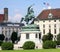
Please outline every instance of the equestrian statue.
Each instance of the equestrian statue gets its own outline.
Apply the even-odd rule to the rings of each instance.
[[[24,19],[22,16],[20,23],[21,22],[25,21],[27,25],[28,24],[29,24],[30,21],[35,18],[34,13],[32,6],[32,5],[28,7],[27,13]]]

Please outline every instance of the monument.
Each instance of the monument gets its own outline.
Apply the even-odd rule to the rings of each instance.
[[[21,22],[25,21],[27,25],[28,24],[31,24],[29,22],[35,18],[33,9],[32,6],[34,5],[32,5],[28,7],[27,13],[24,19],[22,16]]]
[[[20,36],[20,40],[17,45],[18,45],[17,48],[20,47],[18,48],[22,48],[23,44],[27,41],[33,41],[35,44],[35,48],[39,49],[43,48],[42,47],[41,34],[40,29],[38,25],[29,23],[29,22],[35,18],[34,13],[32,6],[32,5],[28,7],[27,16],[26,14],[25,18],[23,18],[22,17],[21,22],[25,21],[26,23],[26,25],[21,27]]]

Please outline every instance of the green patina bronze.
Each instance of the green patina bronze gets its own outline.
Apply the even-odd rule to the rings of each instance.
[[[21,32],[27,32],[25,31],[30,32],[40,32],[39,26],[35,24],[30,24],[29,22],[34,19],[35,19],[34,12],[32,6],[32,5],[28,7],[27,14],[24,19],[23,17],[21,20],[22,21],[20,22],[25,21],[27,25],[21,27]]]
[[[32,6],[32,5],[28,7],[27,14],[24,19],[23,17],[21,20],[22,23],[23,19],[26,23],[26,24],[30,24],[29,23],[33,18],[34,20],[35,15],[34,17],[34,12]]]
[[[39,26],[35,24],[30,24],[32,25],[22,26],[21,31],[40,31]]]

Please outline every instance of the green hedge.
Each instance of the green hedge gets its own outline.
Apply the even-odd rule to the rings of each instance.
[[[52,41],[45,41],[43,44],[43,48],[46,49],[56,48],[56,42]]]
[[[31,41],[28,41],[24,43],[23,48],[24,49],[34,49],[35,47],[35,43]]]
[[[1,46],[2,50],[13,50],[13,46],[14,48],[13,43],[9,42],[4,42],[4,44],[3,42]]]

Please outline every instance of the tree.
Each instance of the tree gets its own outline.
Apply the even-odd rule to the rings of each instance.
[[[18,38],[17,32],[12,32],[11,39],[13,44],[14,42],[15,44],[15,42]]]
[[[48,40],[52,40],[53,38],[53,34],[51,34],[50,31],[47,35]]]
[[[60,41],[60,32],[57,36],[57,41]]]
[[[60,32],[57,36],[57,44],[60,45]]]
[[[3,41],[5,37],[3,34],[0,34],[0,40]]]
[[[43,42],[45,42],[47,40],[52,40],[53,39],[53,35],[49,32],[49,34],[48,32],[46,36],[45,34],[42,38]]]
[[[47,39],[48,41],[47,35],[43,35],[42,40],[44,43]]]

